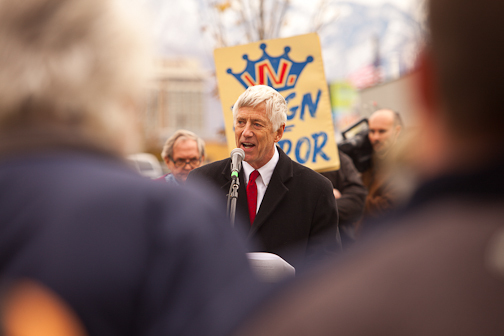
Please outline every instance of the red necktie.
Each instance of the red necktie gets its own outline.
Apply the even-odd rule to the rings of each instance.
[[[260,175],[258,171],[259,170],[254,170],[250,175],[249,181],[247,185],[247,196],[249,213],[250,223],[252,225],[254,221],[256,215],[257,203],[257,189],[256,178]]]

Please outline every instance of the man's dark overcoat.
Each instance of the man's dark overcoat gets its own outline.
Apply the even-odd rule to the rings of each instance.
[[[290,159],[278,146],[279,160],[276,166],[253,224],[248,221],[248,210],[246,190],[242,168],[239,175],[240,183],[237,205],[237,225],[246,230],[250,239],[255,240],[258,250],[276,254],[295,266],[308,260],[322,258],[335,249],[335,242],[337,222],[336,204],[330,181],[314,171]],[[224,201],[231,185],[231,176],[230,157],[201,167],[194,170],[189,174],[188,182],[192,183],[199,179],[207,179],[221,189]]]

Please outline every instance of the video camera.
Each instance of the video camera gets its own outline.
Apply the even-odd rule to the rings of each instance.
[[[348,155],[352,160],[356,168],[359,172],[363,172],[370,168],[372,164],[373,149],[368,136],[368,118],[364,118],[352,125],[342,132],[343,140],[337,144],[338,149]],[[347,139],[347,134],[352,134],[353,136]]]

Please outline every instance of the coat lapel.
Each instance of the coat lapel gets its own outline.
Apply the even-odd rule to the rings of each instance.
[[[275,168],[271,179],[266,191],[255,219],[248,236],[251,237],[266,221],[278,206],[289,190],[285,184],[293,175],[292,161],[278,146],[279,156],[279,160]],[[246,191],[244,197],[246,198]]]
[[[226,196],[227,194],[230,186],[231,178],[230,173],[231,175],[230,163],[225,165],[221,173],[222,174],[222,178],[220,188],[226,192]],[[229,158],[228,161],[230,162]]]

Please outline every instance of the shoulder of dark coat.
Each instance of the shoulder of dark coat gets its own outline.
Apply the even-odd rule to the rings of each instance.
[[[231,159],[228,158],[221,160],[210,163],[207,164],[195,169],[194,170],[190,172],[189,176],[204,175],[206,175],[210,173],[215,174],[221,174],[224,169],[230,165],[230,160]]]
[[[332,185],[328,178],[325,177],[311,169],[292,160],[294,179],[300,179],[310,185],[317,188],[329,188],[332,193]]]

